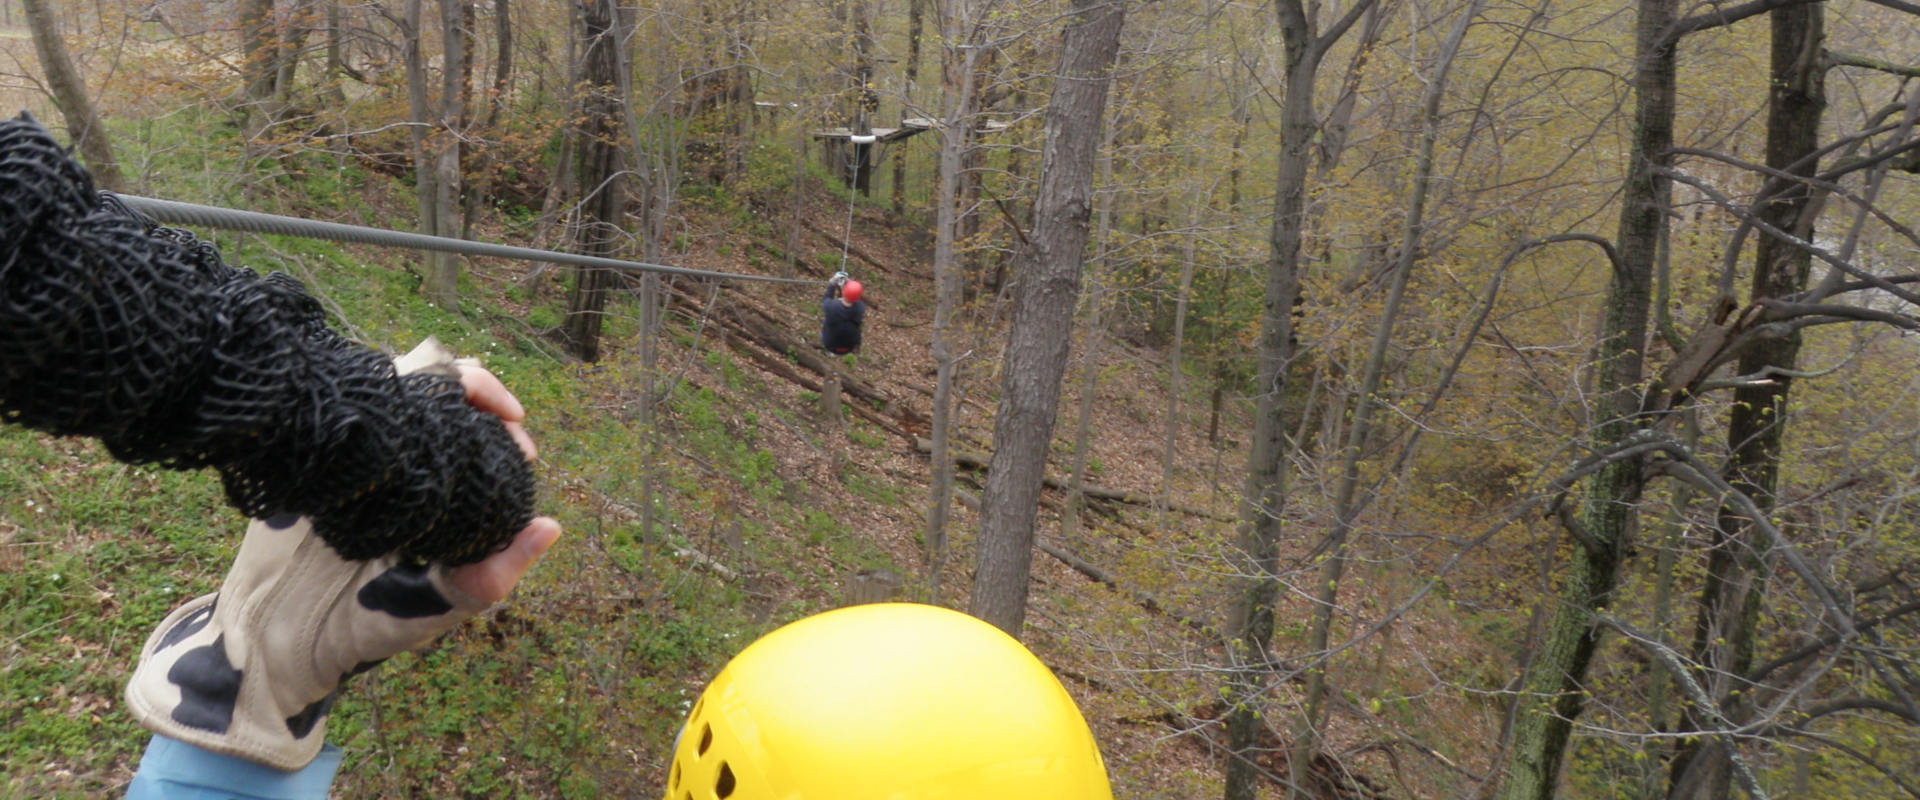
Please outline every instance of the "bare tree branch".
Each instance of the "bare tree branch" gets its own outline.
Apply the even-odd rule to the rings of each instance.
[[[1377,0],[1358,0],[1353,6],[1349,8],[1346,14],[1332,25],[1321,35],[1316,43],[1316,48],[1323,52],[1331,48],[1364,13],[1374,4]]]
[[[1618,254],[1610,240],[1593,234],[1570,233],[1547,236],[1522,242],[1505,257],[1490,280],[1473,315],[1473,321],[1459,339],[1460,343],[1448,365],[1423,405],[1412,417],[1408,441],[1400,450],[1392,466],[1383,471],[1368,490],[1368,497],[1376,496],[1389,477],[1398,473],[1415,451],[1415,446],[1426,429],[1425,422],[1445,396],[1492,310],[1507,272],[1521,256],[1537,248],[1556,243],[1576,241],[1593,243],[1601,248],[1613,270],[1619,270]]]
[[[1731,505],[1768,539],[1773,548],[1799,577],[1831,616],[1843,641],[1863,635],[1846,608],[1839,602],[1833,591],[1791,543],[1754,503],[1752,499],[1700,464],[1687,448],[1669,440],[1663,450],[1675,460],[1659,465],[1662,471],[1714,493]],[[1909,715],[1920,717],[1920,707],[1904,684],[1893,676],[1885,664],[1872,650],[1864,649],[1859,651],[1887,687],[1903,704]]]
[[[1782,655],[1751,671],[1744,679],[1750,683],[1758,683],[1779,668],[1815,655],[1844,641],[1844,637],[1837,633],[1831,633],[1789,653]],[[1862,632],[1869,631],[1889,621],[1920,611],[1920,600],[1899,607],[1885,614],[1859,623],[1859,628]]]
[[[1753,373],[1722,379],[1705,380],[1699,383],[1696,393],[1720,389],[1737,388],[1744,386],[1766,386],[1778,383],[1777,378],[1810,379],[1822,377],[1837,371],[1851,362],[1859,351],[1856,350],[1845,358],[1824,369],[1804,370],[1768,365]]]
[[[1920,800],[1920,788],[1908,783],[1899,771],[1889,768],[1850,745],[1832,738],[1798,730],[1788,729],[1785,731],[1816,742],[1839,751],[1881,773],[1909,796]]]
[[[1856,594],[1866,594],[1896,583],[1904,583],[1904,579],[1910,571],[1920,568],[1920,560],[1914,560],[1898,565],[1880,575],[1858,582],[1854,585],[1853,590]]]
[[[1813,2],[1817,0],[1752,0],[1747,3],[1727,8],[1719,8],[1675,21],[1667,30],[1662,39],[1663,43],[1669,46],[1688,34],[1725,26],[1744,19],[1766,13],[1776,9]]]
[[[1686,659],[1651,635],[1641,631],[1608,613],[1601,612],[1594,614],[1596,621],[1614,629],[1664,664],[1705,719],[1723,729],[1705,732],[1724,739],[1735,775],[1748,795],[1756,800],[1764,800],[1768,795],[1755,776],[1738,749],[1739,737],[1733,730],[1735,726],[1724,716],[1719,707],[1694,678]]]
[[[1688,155],[1716,160],[1739,168],[1769,176],[1781,185],[1800,183],[1838,195],[1853,202],[1909,241],[1920,244],[1920,234],[1856,194],[1847,190],[1836,181],[1842,176],[1874,165],[1900,154],[1920,149],[1920,140],[1916,140],[1858,159],[1849,160],[1817,176],[1809,178],[1734,157],[1722,152],[1695,148],[1677,147],[1671,151],[1677,155]],[[1765,192],[1752,203],[1750,207],[1756,207],[1772,199],[1775,192]],[[1736,253],[1742,248],[1735,246],[1730,249]],[[1735,237],[1735,242],[1745,237]]]
[[[1591,553],[1603,554],[1607,551],[1578,520],[1571,505],[1563,502],[1565,495],[1560,495],[1553,504],[1553,510],[1556,518],[1562,526],[1580,545]]]
[[[1920,319],[1909,315],[1843,304],[1793,302],[1775,299],[1764,299],[1758,304],[1766,309],[1767,320],[1774,320],[1804,317],[1826,317],[1849,321],[1879,322],[1909,330],[1920,330]]]
[[[1920,66],[1904,66],[1853,54],[1831,51],[1827,51],[1826,55],[1832,64],[1870,69],[1906,77],[1920,77]]]
[[[1826,296],[1831,296],[1869,289],[1877,287],[1873,284],[1861,280],[1836,284],[1823,294]],[[1879,279],[1889,283],[1899,284],[1920,283],[1920,274],[1909,274],[1905,275],[1883,277]],[[1793,296],[1785,299],[1799,300],[1806,299],[1815,299],[1808,297]]]
[[[1815,257],[1841,271],[1865,281],[1874,287],[1914,305],[1920,305],[1920,297],[1858,267],[1818,246],[1793,235],[1755,217],[1735,204],[1723,194],[1704,181],[1675,169],[1659,168],[1660,172],[1675,180],[1693,187],[1706,195],[1725,210],[1762,231],[1793,246],[1807,251]]]
[[[1909,14],[1920,15],[1920,5],[1916,5],[1902,0],[1867,0],[1867,2],[1896,10],[1902,11]]]
[[[1904,142],[1881,152],[1859,159],[1844,158],[1836,165],[1810,178],[1793,172],[1803,167],[1809,159],[1816,160],[1834,152],[1851,152],[1873,136],[1905,129],[1910,123],[1885,123],[1886,118],[1905,109],[1904,104],[1890,104],[1875,113],[1862,129],[1816,149],[1781,170],[1736,159],[1715,151],[1673,148],[1671,152],[1710,158],[1772,176],[1748,205],[1748,209],[1759,209],[1804,180],[1826,191],[1838,191],[1836,181],[1844,175],[1879,163],[1908,148]],[[1747,235],[1757,226],[1755,214],[1734,214],[1742,223],[1728,240],[1723,252],[1721,273],[1718,286],[1719,296],[1729,303],[1732,298],[1732,283]],[[1863,209],[1872,209],[1872,203],[1845,194]],[[1732,210],[1730,203],[1710,193],[1721,204]],[[1893,221],[1894,230],[1906,230]],[[1834,283],[1832,275],[1823,284]]]
[[[1881,699],[1862,697],[1848,697],[1817,704],[1803,712],[1806,722],[1839,713],[1850,711],[1877,711],[1892,715],[1911,723],[1920,724],[1920,716],[1915,716],[1897,705]]]

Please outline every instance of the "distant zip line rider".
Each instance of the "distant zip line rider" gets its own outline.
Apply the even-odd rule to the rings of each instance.
[[[853,606],[805,618],[766,635],[735,657],[701,694],[677,738],[664,800],[1112,800],[1104,763],[1083,716],[1052,672],[1016,640],[979,619],[940,607],[901,603]]]
[[[862,299],[863,285],[853,280],[843,271],[837,273],[829,280],[821,302],[823,314],[820,342],[822,347],[832,353],[842,355],[858,351],[862,340],[862,329],[866,307]]]

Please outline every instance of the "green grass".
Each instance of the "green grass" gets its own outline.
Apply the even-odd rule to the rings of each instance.
[[[848,439],[857,445],[870,450],[882,450],[888,445],[882,434],[873,430],[869,426],[856,424],[850,427],[847,432]]]
[[[144,637],[175,604],[214,589],[241,530],[237,519],[222,510],[219,487],[209,476],[131,467],[106,460],[100,447],[87,441],[52,439],[9,427],[0,429],[0,533],[10,532],[0,576],[0,658],[8,665],[0,699],[0,762],[22,767],[41,764],[128,765],[146,740],[120,706],[120,691]],[[113,787],[107,770],[24,770],[0,786],[7,795],[68,797],[95,796]]]

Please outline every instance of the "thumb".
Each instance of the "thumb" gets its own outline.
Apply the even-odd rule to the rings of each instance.
[[[449,575],[455,587],[475,598],[491,604],[502,600],[561,535],[561,527],[557,521],[549,517],[538,517],[531,521],[505,549],[480,562],[454,568]]]

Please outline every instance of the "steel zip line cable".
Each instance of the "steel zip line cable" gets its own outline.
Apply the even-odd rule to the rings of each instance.
[[[655,272],[701,278],[812,285],[816,280],[717,272],[622,260],[328,222],[128,195],[115,195],[127,206],[167,224],[206,227],[264,234],[284,235],[389,247],[408,248],[522,260],[561,263],[631,272]]]

